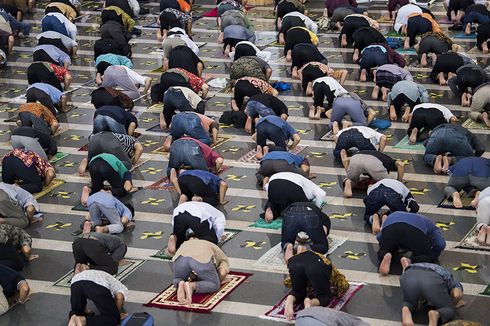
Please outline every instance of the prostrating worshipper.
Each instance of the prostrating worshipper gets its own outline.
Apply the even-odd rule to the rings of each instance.
[[[342,162],[341,157],[341,151],[343,150],[347,151],[354,147],[361,151],[364,150],[377,150],[375,146],[378,146],[378,151],[383,152],[387,140],[386,136],[366,126],[353,126],[341,130],[333,137],[336,144],[333,153],[336,159],[340,162]]]
[[[420,301],[424,301],[423,305],[427,312],[430,326],[436,326],[445,323],[454,319],[455,313],[455,309],[465,304],[463,300],[463,287],[461,283],[455,280],[453,276],[448,270],[437,264],[426,262],[411,263],[408,258],[402,258],[403,273],[400,278],[400,286],[403,294],[402,315],[402,319],[403,325],[414,325],[412,314],[419,306]]]
[[[354,0],[327,0],[329,1],[325,1],[325,8],[323,14],[324,17],[332,17],[333,14],[336,9],[339,8],[346,6],[357,8],[358,6],[357,2]]]
[[[375,44],[387,44],[387,41],[383,34],[377,29],[372,27],[361,27],[356,30],[352,36],[353,42],[353,46],[354,50],[352,58],[353,58],[353,62],[358,62],[360,55],[361,51],[368,46]]]
[[[416,44],[416,37],[424,34],[430,32],[441,32],[441,28],[435,20],[434,17],[427,13],[413,13],[409,15],[406,25],[403,25],[400,32],[406,36],[404,43],[404,48],[408,49]]]
[[[135,223],[133,222],[134,216],[134,209],[132,205],[128,204],[124,204],[112,195],[111,191],[100,190],[91,194],[85,201],[83,197],[86,191],[85,186],[82,196],[82,204],[86,204],[90,212],[87,214],[83,223],[83,233],[94,232],[116,234],[123,232],[126,227],[128,229],[134,227]]]
[[[238,79],[233,88],[233,98],[231,102],[231,106],[234,111],[241,111],[246,103],[246,99],[258,94],[270,94],[277,97],[278,91],[274,88],[267,82],[261,79],[254,77],[243,77]]]
[[[318,47],[319,41],[317,35],[305,27],[300,26],[291,27],[287,32],[285,36],[284,53],[287,62],[292,62],[292,51],[295,45],[304,43],[313,45]]]
[[[172,8],[184,12],[183,7],[185,7],[180,5],[180,1],[176,0],[160,0],[160,6],[159,8],[160,12],[168,8]]]
[[[179,202],[184,202],[189,200],[202,201],[214,206],[227,204],[225,198],[228,185],[225,181],[218,176],[208,171],[202,170],[181,170],[177,176],[171,173],[171,181],[180,195],[180,199]]]
[[[14,248],[18,253],[22,254],[26,262],[31,262],[39,258],[39,255],[32,253],[32,237],[25,231],[19,227],[13,225],[5,224],[0,224],[0,244],[10,246]]]
[[[141,15],[148,14],[149,10],[141,7],[139,2],[135,0],[106,0],[105,2],[105,6],[107,7],[112,6],[116,6],[124,10],[124,12],[128,14],[131,18],[135,18],[139,16],[141,13]]]
[[[44,219],[35,213],[40,212],[40,207],[36,199],[32,195],[32,194],[15,184],[9,184],[4,182],[0,182],[0,224],[7,224],[23,228],[27,227],[29,225],[43,220]]]
[[[333,133],[337,135],[340,126],[346,127],[349,126],[366,126],[370,124],[374,118],[376,112],[370,107],[356,94],[351,92],[347,94],[341,94],[335,98],[331,109],[326,112],[326,116],[330,119],[329,127],[333,129]],[[343,121],[343,119],[347,114],[350,118],[350,121]]]
[[[337,80],[329,76],[325,76],[313,80],[312,84],[312,88],[313,106],[310,105],[309,116],[310,119],[320,119],[322,114],[326,109],[330,109],[333,104],[335,97],[336,97],[342,94],[347,94],[348,92]],[[327,105],[324,104],[325,98],[327,102]]]
[[[473,92],[473,95],[470,95],[468,98],[470,102],[470,110],[469,117],[474,121],[481,121],[488,127],[490,127],[490,121],[489,117],[490,107],[490,82],[478,86]]]
[[[75,239],[72,245],[73,255],[74,255],[75,265],[80,264],[86,265],[91,269],[104,271],[112,275],[116,274],[118,270],[118,266],[125,263],[124,257],[127,251],[127,245],[118,236],[97,232],[83,233],[80,237]]]
[[[53,166],[46,160],[34,152],[20,149],[14,149],[5,154],[2,160],[2,181],[8,184],[16,184],[25,190],[31,193],[35,193],[39,192],[43,189],[43,185],[49,185],[56,175]]]
[[[396,64],[402,68],[405,66],[405,61],[402,55],[401,55],[386,44],[382,43],[376,43],[367,46],[361,50],[360,54],[359,65],[361,70],[359,80],[364,83],[369,78],[372,76],[371,69],[377,67],[387,64]]]
[[[456,70],[456,75],[448,80],[448,85],[455,96],[461,98],[461,105],[465,107],[469,107],[471,103],[471,96],[478,87],[490,81],[490,73],[483,69],[479,65],[473,64],[467,64],[460,67]]]
[[[428,64],[428,56],[430,55],[434,64],[438,56],[453,50],[455,53],[458,47],[447,35],[440,31],[438,32],[428,32],[422,35],[418,44],[414,46],[417,51],[419,61],[422,67],[426,67]]]
[[[453,22],[454,23],[458,24],[461,20],[461,18],[463,18],[466,8],[475,3],[474,0],[449,0],[447,6],[446,11],[447,9],[447,18]]]
[[[255,43],[256,38],[255,33],[253,29],[249,29],[244,26],[240,25],[230,25],[225,27],[223,31],[223,52],[226,58],[231,52],[235,52],[236,45],[242,41],[246,41],[250,42]]]
[[[302,310],[297,313],[295,321],[295,326],[313,326],[311,325],[320,326],[339,325],[360,326],[368,326],[369,324],[360,319],[360,318],[350,314],[330,308],[324,307],[310,307]]]
[[[173,211],[172,220],[173,231],[168,240],[168,251],[172,256],[179,249],[186,239],[193,237],[202,240],[208,241],[217,245],[223,234],[226,220],[224,214],[208,203],[197,201],[188,201],[179,204]]]
[[[3,51],[5,55],[10,54],[13,52],[14,42],[15,44],[15,38],[12,32],[11,26],[10,25],[7,20],[0,16],[0,49]]]
[[[22,271],[25,266],[27,262],[23,253],[18,251],[13,245],[9,244],[0,244],[0,265],[6,266],[18,272]]]
[[[282,221],[281,242],[281,248],[285,251],[287,246],[290,244],[294,246],[299,232],[304,232],[308,236],[310,244],[306,245],[313,251],[322,254],[327,254],[329,247],[327,236],[329,235],[331,227],[331,222],[329,217],[324,213],[314,204],[310,202],[297,202],[289,205],[281,214]]]
[[[169,152],[169,158],[167,170],[167,175],[174,179],[177,177],[177,171],[184,167],[198,170],[218,172],[222,167],[224,160],[220,154],[219,154],[207,145],[197,140],[190,137],[183,137],[173,142]]]
[[[387,101],[388,94],[391,90],[395,84],[403,80],[413,81],[413,77],[409,71],[395,64],[385,64],[374,69],[373,73],[375,85],[372,92],[371,98],[375,100],[379,99],[379,92],[381,91],[382,96],[381,97],[383,101]]]
[[[70,301],[71,305],[70,318],[68,326],[93,325],[116,326],[120,324],[122,317],[124,317],[123,310],[124,303],[128,295],[128,291],[127,287],[114,277],[104,271],[93,269],[89,269],[87,265],[81,264],[76,264],[74,275],[71,281],[71,294]],[[87,314],[87,300],[92,301],[99,313],[98,315],[91,313]]]
[[[312,20],[307,16],[298,11],[290,12],[283,16],[281,26],[279,30],[278,39],[279,43],[283,45],[285,44],[285,35],[287,34],[288,30],[296,26],[304,27],[311,31],[312,33],[317,34],[318,30],[318,25]]]
[[[230,270],[228,258],[224,252],[215,244],[206,240],[200,239],[191,233],[187,236],[188,240],[184,241],[176,252],[173,258],[173,265],[174,275],[173,284],[177,291],[177,299],[181,304],[192,305],[192,295],[195,293],[210,293],[217,292],[220,288],[221,284],[226,278]]]
[[[254,125],[256,125],[259,120],[259,117],[263,117],[271,115],[279,116],[286,121],[288,117],[288,107],[279,99],[275,96],[268,94],[261,94],[263,93],[251,96],[247,102],[245,112],[247,116],[247,120],[245,124],[245,132],[251,133]]]
[[[134,100],[143,95],[147,94],[151,86],[152,79],[149,77],[145,77],[139,74],[125,66],[119,66],[111,65],[106,68],[101,77],[102,83],[98,86],[107,87],[114,87],[121,88],[123,93],[124,93]],[[139,88],[144,85],[144,89],[140,95]]]
[[[389,214],[388,216],[384,215],[382,217],[381,231],[377,236],[379,243],[378,258],[380,263],[379,268],[379,273],[384,276],[388,275],[390,271],[393,255],[397,254],[400,249],[412,252],[410,259],[412,263],[433,263],[439,256],[446,246],[446,242],[439,228],[428,218],[418,214],[400,211]]]
[[[131,36],[124,26],[121,21],[115,20],[108,20],[103,23],[100,27],[100,35],[101,39],[97,40],[94,45],[94,58],[96,59],[99,55],[111,53],[131,57],[132,53],[131,47],[128,42],[131,38]]]
[[[341,30],[342,28],[343,23],[346,17],[352,14],[361,14],[368,15],[366,9],[354,7],[349,5],[344,5],[346,6],[337,7],[334,11],[330,18],[330,22],[329,26],[332,30],[333,29]]]
[[[16,19],[16,17],[10,13],[0,8],[0,13],[1,19],[5,21],[6,22],[1,25],[6,25],[5,23],[9,24],[10,26],[10,31],[12,35],[18,36],[22,35],[24,37],[28,37],[30,33],[31,29],[31,25],[27,22]],[[3,28],[2,26],[2,30],[6,30]]]
[[[260,118],[256,124],[256,158],[260,160],[264,155],[273,150],[285,151],[294,149],[300,142],[301,138],[298,132],[280,117],[274,115],[271,115]],[[267,140],[274,142],[274,147],[272,148],[267,144]],[[292,143],[288,145],[290,139]]]
[[[396,32],[400,33],[402,32],[401,30],[402,26],[406,25],[408,21],[409,16],[414,13],[421,13],[423,12],[422,8],[418,6],[415,4],[408,3],[400,7],[398,11],[397,12],[394,23],[393,28]]]
[[[205,114],[206,102],[190,88],[181,86],[172,86],[164,93],[163,102],[163,111],[160,115],[160,128],[163,130],[168,130],[168,126],[170,126],[173,117],[176,113],[176,111],[184,112],[185,111],[195,112],[201,114]]]
[[[429,94],[425,87],[409,80],[404,80],[396,83],[392,88],[387,97],[387,104],[389,111],[390,120],[396,121],[400,115],[403,122],[408,122],[411,110],[417,104],[429,102]]]
[[[199,48],[195,42],[190,38],[182,28],[178,27],[173,27],[168,31],[167,36],[161,43],[161,47],[163,50],[163,54],[164,60],[168,58],[170,51],[175,47],[182,45],[189,47],[197,56],[199,53]]]
[[[432,166],[435,174],[447,173],[449,166],[466,157],[480,156],[486,151],[486,145],[475,135],[465,128],[457,124],[442,124],[433,129],[428,139],[424,142],[425,148],[424,160],[427,165]]]
[[[339,40],[341,44],[341,47],[347,47],[348,45],[353,43],[353,35],[358,28],[365,27],[372,27],[379,30],[379,23],[375,20],[363,14],[352,14],[345,17],[343,21],[342,28],[340,31]]]
[[[446,107],[440,104],[434,103],[423,103],[415,106],[413,109],[409,119],[409,127],[407,130],[407,134],[409,137],[409,144],[415,145],[417,141],[422,142],[429,138],[429,133],[435,128],[441,124],[451,123],[455,124],[458,120],[456,116]]]
[[[67,89],[71,82],[72,77],[70,72],[65,68],[49,62],[34,62],[27,68],[27,72],[28,84],[31,85],[35,83],[46,83],[56,88],[63,93],[63,88],[60,82],[64,82],[64,88]]]
[[[45,12],[46,14],[50,12],[57,12],[61,13],[68,18],[72,22],[79,16],[80,12],[79,8],[78,8],[73,4],[69,1],[59,0],[61,1],[54,0],[52,1],[46,5]]]
[[[254,25],[252,21],[248,17],[246,13],[241,10],[236,9],[226,10],[220,17],[220,32],[218,36],[218,43],[224,43],[224,30],[227,26],[236,25],[240,25],[253,32],[254,30]]]
[[[107,6],[102,10],[101,17],[101,21],[102,25],[110,21],[113,22],[117,22],[121,24],[126,32],[131,33],[137,35],[141,34],[141,31],[134,28],[136,22],[125,12],[121,8],[117,6]]]
[[[96,82],[99,86],[102,82],[102,76],[107,68],[112,65],[117,66],[125,66],[130,69],[133,69],[133,64],[131,60],[127,57],[122,55],[110,53],[98,55],[95,61],[96,70],[97,70],[96,78]]]
[[[490,186],[481,191],[477,191],[474,198],[471,203],[472,206],[476,208],[477,216],[477,228],[479,231],[477,238],[477,241],[482,244],[490,245]]]
[[[463,190],[468,194],[475,190],[481,191],[490,186],[490,160],[482,157],[468,157],[457,161],[455,164],[450,166],[447,172],[450,176],[450,177],[444,191],[448,199],[452,200],[453,204],[455,208],[463,208],[463,204],[461,200],[460,191]]]
[[[164,151],[169,151],[172,143],[174,141],[185,136],[192,137],[209,146],[217,142],[219,125],[215,120],[204,115],[189,111],[185,111],[178,113],[172,117],[172,122],[170,126],[170,133],[166,138],[163,145]],[[210,136],[211,133],[212,139]]]
[[[160,42],[164,40],[167,36],[170,29],[177,27],[183,29],[187,35],[192,36],[191,28],[192,30],[192,16],[179,10],[172,8],[166,8],[161,12],[157,21],[160,27],[157,31],[157,40]]]
[[[177,68],[185,69],[187,71],[202,78],[202,73],[204,69],[204,64],[200,58],[193,52],[193,50],[186,45],[180,45],[175,47],[170,50],[169,55],[164,59],[163,66],[164,72],[168,69]]]
[[[320,63],[327,65],[329,60],[320,52],[316,46],[310,43],[299,43],[294,46],[292,50],[292,54],[291,69],[291,73],[293,78],[302,80],[300,74],[299,76],[298,69],[299,69],[311,62]]]
[[[472,24],[477,24],[478,25],[488,23],[490,22],[490,12],[487,8],[485,4],[479,3],[470,5],[465,9],[465,13],[463,19],[463,28],[466,35],[470,35],[472,31]]]
[[[299,174],[306,178],[310,178],[310,165],[307,158],[302,156],[283,151],[272,151],[263,156],[260,162],[260,166],[256,173],[256,176],[260,184],[264,183],[268,183],[269,178],[276,173],[283,172],[290,172]]]
[[[205,81],[201,78],[189,72],[184,69],[178,68],[173,68],[168,70],[161,75],[160,82],[154,85],[151,90],[151,98],[153,102],[163,102],[164,95],[167,90],[171,87],[179,86],[191,88],[194,92],[203,98],[206,98],[209,87]]]
[[[488,54],[489,52],[490,29],[490,22],[483,24],[479,24],[476,30],[476,34],[477,38],[476,45],[484,54]]]
[[[268,195],[268,200],[265,206],[265,211],[264,218],[266,222],[270,222],[274,219],[278,218],[282,213],[290,204],[298,202],[313,202],[320,210],[326,203],[326,192],[313,182],[299,174],[291,172],[281,172],[273,174],[269,179],[267,184],[264,181],[264,189]]]
[[[135,130],[138,125],[138,121],[135,115],[129,112],[118,106],[105,105],[95,110],[93,124],[93,134],[100,132],[106,131],[110,131],[115,133],[133,135]]]
[[[275,0],[276,8],[275,6],[276,20],[277,30],[282,30],[282,21],[283,17],[289,13],[294,12],[298,12],[305,15],[308,15],[308,11],[302,1],[296,0]]]
[[[62,34],[72,39],[72,40],[76,40],[77,30],[77,26],[61,13],[57,12],[50,12],[43,17],[41,21],[41,28],[42,32],[50,31],[54,31]]]
[[[403,181],[404,169],[404,163],[400,160],[396,160],[385,154],[375,150],[362,150],[356,153],[349,159],[347,155],[347,150],[343,149],[340,154],[343,165],[346,170],[346,177],[343,182],[344,196],[346,198],[352,198],[352,190],[363,177],[363,175],[367,175],[369,179],[377,182],[384,179],[390,178],[389,172],[397,171],[397,181]]]
[[[143,145],[133,137],[125,134],[121,134],[107,131],[103,131],[89,136],[88,151],[88,158],[83,158],[79,165],[78,172],[80,176],[84,175],[88,165],[88,163],[94,156],[105,153],[112,154],[118,158],[124,165],[127,169],[131,169],[133,165],[138,162],[143,152]]]
[[[54,139],[49,135],[31,127],[27,127],[21,126],[13,130],[11,136],[11,144],[12,148],[17,149],[22,149],[34,152],[46,160],[54,156],[57,152],[57,145]]]
[[[230,83],[233,84],[239,79],[243,77],[253,77],[268,81],[272,73],[272,69],[268,63],[264,60],[256,56],[241,56],[240,58],[235,58],[232,64],[230,74]]]
[[[63,67],[67,69],[71,64],[71,59],[69,55],[65,52],[53,45],[45,44],[47,45],[37,45],[33,50],[32,57],[33,61],[47,62]]]
[[[397,10],[410,3],[410,1],[408,0],[389,0],[387,6],[388,12],[379,19],[382,21],[388,20],[390,21],[394,21],[397,15]]]
[[[29,86],[26,91],[26,103],[33,103],[38,102],[47,107],[55,116],[59,111],[63,112],[67,110],[67,96],[63,94],[60,90],[50,84],[39,82],[40,83],[35,83]]]
[[[91,92],[91,103],[94,105],[95,109],[99,109],[101,107],[106,105],[113,106],[118,106],[122,108],[127,111],[131,111],[134,107],[134,103],[132,99],[128,96],[122,92],[112,87],[100,87]]]
[[[19,21],[23,21],[24,12],[27,10],[27,2],[21,1],[20,1],[5,0],[0,3],[0,9],[10,14],[14,17]],[[32,0],[31,0],[32,6],[34,5],[34,1]]]
[[[78,45],[76,41],[65,35],[61,33],[54,31],[47,31],[45,32],[39,33],[36,37],[38,41],[38,45],[50,44],[55,46],[75,58]]]
[[[305,92],[307,97],[313,95],[313,81],[320,78],[329,76],[333,78],[338,81],[342,85],[345,81],[349,73],[346,69],[333,70],[327,65],[321,62],[315,61],[310,61],[305,64],[296,71],[294,66],[292,69],[292,78],[301,80],[302,84],[302,88]],[[293,55],[293,61],[292,66],[295,59]]]
[[[412,213],[417,213],[419,209],[419,205],[407,187],[401,182],[397,180],[389,178],[385,178],[369,186],[367,190],[367,196],[363,199],[365,206],[364,220],[372,226],[372,233],[376,235],[380,232],[381,226],[381,210],[384,206],[388,206],[389,212],[402,211],[408,211]]]
[[[243,56],[255,56],[267,62],[270,58],[272,54],[271,52],[265,51],[261,51],[254,43],[246,41],[242,41],[238,43],[237,43],[235,47],[235,51],[234,52],[230,52],[229,56],[231,60],[236,60]]]
[[[294,318],[294,305],[303,303],[304,308],[308,308],[316,306],[327,307],[333,298],[343,295],[349,288],[349,284],[344,275],[334,266],[330,260],[320,253],[308,250],[302,246],[298,246],[297,253],[293,255],[293,244],[288,244],[284,255],[289,271],[291,287],[291,291],[287,297],[284,310],[286,319],[290,321]]]
[[[18,272],[7,266],[0,264],[0,316],[6,313],[9,309],[9,301],[17,303],[23,304],[27,301],[29,297],[30,289],[28,284],[25,278]]]
[[[443,86],[448,84],[448,80],[455,75],[456,75],[457,69],[465,65],[472,64],[476,64],[472,59],[460,53],[448,52],[437,57],[437,58],[430,74],[430,77],[433,82]]]

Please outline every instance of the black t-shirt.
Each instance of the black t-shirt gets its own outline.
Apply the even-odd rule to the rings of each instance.
[[[31,128],[26,126],[18,127],[12,131],[12,135],[19,136],[24,136],[37,139],[41,147],[46,150],[48,155],[53,155],[57,153],[57,144],[51,136],[36,129]]]
[[[188,47],[184,45],[179,45],[171,50],[169,53],[169,69],[176,68],[181,68],[186,70],[198,76],[197,68],[197,64],[202,62],[196,54]]]
[[[255,101],[259,102],[265,106],[270,108],[279,116],[284,113],[288,114],[288,107],[279,99],[275,96],[269,94],[262,93],[255,95],[251,96],[249,100]]]
[[[370,155],[375,157],[381,162],[388,172],[392,171],[396,171],[397,169],[395,162],[396,162],[394,159],[387,155],[378,151],[372,150],[362,150],[355,154],[355,155],[359,154]]]

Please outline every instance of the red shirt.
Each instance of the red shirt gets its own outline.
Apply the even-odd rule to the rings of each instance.
[[[216,164],[216,160],[221,157],[220,155],[209,146],[201,142],[200,141],[190,137],[183,137],[179,139],[185,139],[195,141],[199,146],[202,152],[208,168],[214,168]]]

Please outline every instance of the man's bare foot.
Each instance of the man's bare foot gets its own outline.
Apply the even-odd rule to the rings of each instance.
[[[18,284],[18,294],[17,301],[22,304],[24,304],[28,299],[30,291],[29,285],[28,285],[27,281],[23,280]]]
[[[192,199],[192,201],[202,202],[203,200],[203,198],[199,196],[193,196]]]
[[[405,306],[402,309],[402,325],[405,326],[414,326],[414,323],[412,318],[412,314],[409,308]]]
[[[397,114],[395,109],[390,107],[389,112],[389,116],[391,121],[396,121],[398,119]]]
[[[380,90],[378,86],[376,85],[375,85],[372,92],[371,97],[373,100],[377,100],[379,95],[379,90]]]
[[[315,107],[314,105],[310,105],[309,112],[309,117],[310,119],[314,119],[315,117]]]
[[[415,145],[416,143],[417,138],[418,130],[417,128],[413,128],[409,138],[409,144],[411,145]]]
[[[352,193],[352,181],[350,179],[346,179],[344,183],[344,197],[347,198],[351,198],[353,194]]]
[[[293,244],[289,243],[286,246],[284,254],[284,258],[286,262],[294,255],[294,248]]]
[[[294,316],[294,303],[289,300],[287,300],[285,306],[284,310],[284,314],[287,320],[289,321],[293,320]]]
[[[423,53],[421,57],[421,65],[422,67],[426,67],[428,63],[427,60],[427,54],[425,53]]]
[[[82,189],[81,202],[82,205],[86,206],[88,198],[90,194],[90,188],[88,186],[84,186]]]
[[[367,73],[366,69],[362,69],[360,75],[360,82],[366,82],[367,80]]]
[[[410,117],[410,113],[408,110],[408,112],[406,111],[402,116],[401,118],[402,122],[408,122]]]
[[[483,122],[487,125],[485,126],[490,127],[490,121],[489,116],[487,112],[482,113],[482,117],[481,115]]]
[[[271,223],[273,219],[274,218],[272,209],[269,207],[267,208],[266,208],[264,216],[265,220],[267,223]]]
[[[314,118],[316,120],[320,120],[321,118],[321,114],[326,110],[323,107],[321,108],[317,108]]]
[[[410,259],[406,257],[402,257],[400,260],[401,265],[404,271],[411,263],[411,260]]]
[[[91,232],[92,228],[92,222],[90,221],[85,221],[83,227],[82,231],[83,233],[87,233]]]
[[[68,326],[84,326],[84,325],[81,320],[81,317],[76,315],[72,315],[69,321]]]
[[[356,49],[355,48],[353,55],[353,57],[352,58],[354,63],[358,61],[359,57],[359,51]]]
[[[436,310],[431,310],[428,312],[429,322],[428,326],[437,326],[438,324],[439,316],[439,312]]]
[[[305,308],[310,308],[312,304],[311,303],[311,299],[307,297],[304,300],[304,308],[307,309]]]
[[[480,228],[477,238],[477,242],[481,244],[485,244],[486,243],[487,233],[487,227],[488,226],[484,225]]]
[[[84,176],[87,168],[88,163],[88,159],[86,158],[84,158],[80,163],[77,171],[80,176]]]
[[[177,292],[177,299],[179,303],[183,304],[185,303],[187,298],[186,299],[185,285],[185,281],[181,281],[178,283]]]
[[[347,47],[348,43],[347,45],[347,36],[346,34],[342,34],[341,39],[341,47]]]
[[[192,303],[192,299],[193,293],[190,282],[185,282],[184,284],[184,288],[186,296],[185,305],[191,305]]]
[[[340,155],[342,164],[344,168],[344,169],[348,170],[347,169],[349,165],[349,161],[350,161],[346,150],[344,149],[342,149]]]
[[[171,234],[168,241],[167,247],[167,251],[168,251],[170,255],[174,255],[176,251],[176,243],[177,239],[176,235],[172,234]]]
[[[375,213],[374,215],[373,213],[372,229],[372,233],[373,235],[377,235],[381,230],[381,226],[379,214]]]
[[[441,173],[442,169],[442,159],[443,161],[442,155],[438,155],[435,160],[433,169],[434,173],[439,174]]]
[[[256,159],[261,160],[264,154],[263,151],[262,147],[259,144],[256,148],[256,156],[255,154]]]
[[[465,35],[470,35],[471,33],[471,25],[469,22],[467,25],[466,23],[465,30]]]
[[[379,272],[382,276],[386,276],[389,274],[391,265],[392,255],[391,253],[386,253],[383,258],[382,262],[380,263]]]
[[[389,89],[385,87],[383,87],[381,88],[382,94],[382,101],[387,102],[388,92],[389,94]]]
[[[463,206],[461,199],[460,194],[459,192],[454,192],[452,196],[453,202],[453,206],[456,208],[462,208]]]
[[[486,228],[486,245],[489,246],[490,246],[490,226],[486,225],[488,226],[484,226],[482,227]]]
[[[442,158],[442,165],[441,172],[445,174],[446,174],[449,168],[450,162],[449,157],[444,155]]]

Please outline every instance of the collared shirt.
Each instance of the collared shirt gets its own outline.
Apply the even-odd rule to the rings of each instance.
[[[422,9],[418,6],[413,4],[408,4],[399,8],[399,9],[397,13],[394,25],[394,30],[400,33],[400,29],[402,26],[407,24],[409,16],[414,13],[422,13]]]
[[[412,110],[412,114],[418,109],[428,109],[433,108],[439,110],[443,115],[446,121],[449,122],[452,117],[455,117],[453,113],[446,107],[440,104],[434,103],[423,103],[415,106]]]
[[[53,86],[49,84],[40,82],[37,82],[28,87],[27,90],[34,88],[38,89],[42,91],[48,95],[54,103],[59,103],[63,94],[60,90]]]
[[[369,139],[372,144],[374,145],[378,145],[380,143],[381,137],[384,135],[380,133],[369,127],[365,126],[355,126],[346,128],[340,130],[336,137],[339,138],[342,133],[347,131],[348,130],[356,130],[361,133],[364,137],[364,138]]]
[[[95,203],[97,203],[107,208],[112,208],[116,209],[120,217],[126,216],[131,221],[133,217],[130,210],[120,201],[111,194],[105,191],[99,191],[89,196],[87,201],[87,205],[89,207]]]
[[[111,293],[114,298],[118,292],[123,295],[126,301],[128,294],[128,288],[124,285],[118,280],[114,277],[108,273],[104,271],[92,269],[88,269],[75,275],[72,279],[71,284],[81,281],[90,281],[108,289]]]
[[[59,39],[66,48],[69,49],[76,47],[78,44],[75,40],[68,37],[67,36],[55,31],[47,31],[39,34],[36,37],[38,40],[43,37],[45,38],[54,39]]]
[[[77,31],[77,26],[73,23],[65,16],[60,13],[52,12],[47,14],[44,16],[53,16],[57,18],[65,27],[68,33],[70,38],[74,40],[76,39]]]
[[[50,44],[42,44],[44,45],[39,45],[34,48],[34,52],[38,50],[42,50],[46,52],[49,56],[61,66],[63,66],[66,62],[66,64],[71,65],[71,61],[70,56],[55,46]]]
[[[209,204],[204,202],[189,201],[181,204],[176,207],[173,211],[172,222],[173,226],[175,217],[182,213],[186,212],[195,217],[200,219],[201,222],[208,221],[210,225],[210,228],[213,228],[215,232],[218,239],[220,239],[223,234],[225,226],[225,217],[223,213],[214,207]]]
[[[305,195],[309,200],[314,202],[317,207],[321,208],[326,202],[326,192],[317,185],[310,180],[299,174],[291,172],[280,172],[272,175],[269,180],[270,181],[264,188],[268,192],[268,187],[270,182],[274,180],[286,180],[294,183],[303,189]]]
[[[406,269],[420,269],[431,270],[433,271],[442,277],[447,288],[448,294],[453,289],[457,288],[463,291],[463,287],[461,283],[455,280],[454,277],[448,270],[437,264],[429,263],[413,263]]]
[[[179,176],[179,177],[184,176],[193,176],[198,178],[202,180],[204,184],[208,185],[212,190],[213,192],[218,193],[219,193],[219,189],[220,183],[222,180],[220,177],[208,171],[198,170],[187,170],[182,172]]]
[[[285,160],[290,165],[295,164],[298,168],[304,161],[304,157],[284,151],[271,151],[273,152],[269,152],[263,157],[261,161],[272,160]]]
[[[24,246],[32,246],[32,239],[30,235],[25,231],[21,228],[7,224],[0,224],[0,243],[2,244],[9,245],[15,248],[15,249],[20,250]]]
[[[37,103],[25,103],[19,106],[19,113],[24,112],[29,112],[33,114],[37,117],[44,119],[49,125],[52,125],[53,123],[58,121],[57,119],[50,110],[41,104],[36,102]]]
[[[97,232],[89,232],[91,233],[82,234],[81,238],[92,239],[99,241],[109,252],[114,260],[119,261],[123,259],[127,251],[127,246],[121,239],[121,238],[115,235]]]
[[[321,77],[314,80],[313,82],[313,86],[317,83],[325,83],[334,94],[335,98],[336,97],[342,94],[347,94],[348,92],[339,82],[332,77],[328,76],[324,76],[326,77]]]
[[[36,211],[40,211],[40,207],[37,201],[32,194],[20,187],[15,184],[8,184],[0,181],[0,190],[4,191],[8,195],[11,200],[10,202],[16,206],[21,207],[25,210],[30,205],[34,206]]]
[[[109,53],[105,54],[104,54],[97,56],[95,64],[97,65],[102,62],[106,62],[112,65],[119,66],[123,66],[127,67],[131,70],[133,68],[133,64],[131,60],[125,56]]]
[[[273,115],[271,115],[260,118],[256,125],[257,126],[265,121],[270,123],[281,129],[284,134],[287,138],[288,139],[292,139],[294,135],[298,133],[294,128],[281,118],[277,116]]]

